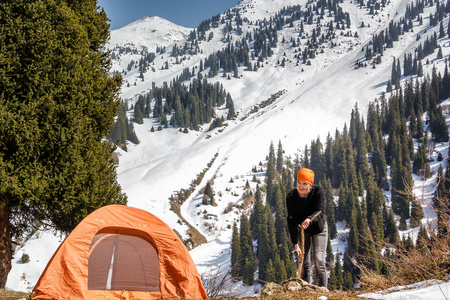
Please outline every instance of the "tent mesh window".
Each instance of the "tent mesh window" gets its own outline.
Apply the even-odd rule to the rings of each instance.
[[[134,232],[130,232],[130,230],[110,230],[98,232],[92,241],[89,252],[88,269],[88,290],[120,290],[154,292],[160,292],[160,280],[158,254],[156,249],[150,241],[146,237],[146,233]]]

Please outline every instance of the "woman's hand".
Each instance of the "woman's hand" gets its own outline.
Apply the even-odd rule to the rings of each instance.
[[[308,218],[306,218],[301,225],[303,229],[307,229],[309,227],[311,220]]]
[[[300,257],[302,254],[300,248],[298,244],[295,244],[294,247],[294,254],[298,257]]]

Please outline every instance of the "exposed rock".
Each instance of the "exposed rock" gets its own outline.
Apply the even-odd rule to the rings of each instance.
[[[280,285],[272,282],[268,282],[263,289],[260,294],[264,296],[270,296],[274,294],[281,293],[282,293],[286,290]]]
[[[297,278],[292,278],[285,281],[280,284],[272,283],[274,282],[267,283],[263,289],[260,294],[264,296],[271,296],[275,294],[290,292],[297,292],[303,290],[307,290],[328,293],[329,291],[327,288],[314,285],[307,282],[301,279]]]

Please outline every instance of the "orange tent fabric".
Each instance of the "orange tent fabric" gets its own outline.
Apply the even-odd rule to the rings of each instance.
[[[168,225],[152,214],[140,209],[119,205],[110,205],[101,208],[88,215],[70,234],[59,247],[49,262],[32,292],[32,299],[178,299],[203,299],[207,296],[194,262],[183,244]]]

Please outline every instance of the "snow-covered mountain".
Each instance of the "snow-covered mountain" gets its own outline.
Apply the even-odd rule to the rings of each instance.
[[[112,31],[110,39],[108,44],[108,48],[112,48],[116,46],[121,46],[139,49],[143,47],[147,48],[151,52],[156,51],[156,47],[166,47],[172,45],[177,42],[184,42],[187,38],[192,28],[186,28],[173,23],[157,16],[149,16],[140,19],[117,30]]]
[[[326,32],[333,18],[327,10],[318,23],[309,24],[302,19],[282,26],[272,55],[263,61],[257,71],[246,71],[246,66],[239,67],[239,77],[229,79],[220,75],[208,79],[209,82],[219,82],[232,96],[238,116],[223,127],[209,131],[209,124],[202,125],[200,130],[183,133],[177,128],[170,127],[161,131],[150,132],[151,128],[160,125],[154,118],[146,118],[143,125],[133,124],[140,144],[128,144],[127,151],[119,150],[118,180],[129,199],[129,205],[152,212],[187,239],[189,225],[195,227],[208,241],[190,252],[201,273],[214,268],[226,271],[230,264],[231,227],[243,211],[236,208],[242,201],[243,187],[248,179],[253,189],[257,185],[250,180],[255,175],[263,180],[264,172],[254,173],[251,169],[265,161],[271,143],[281,141],[286,155],[293,156],[319,136],[323,142],[328,133],[334,134],[336,129],[341,130],[350,117],[351,110],[358,104],[361,114],[365,115],[367,104],[385,92],[387,82],[390,78],[393,58],[403,60],[404,55],[410,53],[429,36],[439,30],[439,26],[430,27],[428,17],[435,12],[435,7],[427,6],[422,14],[424,22],[414,21],[414,30],[404,33],[392,48],[385,49],[380,63],[372,65],[372,60],[365,59],[365,48],[372,43],[373,36],[387,29],[391,21],[398,22],[413,0],[390,0],[374,14],[366,7],[351,0],[343,0],[339,5],[350,20],[350,25],[337,31],[332,43],[326,41],[318,47],[315,57],[306,64],[299,59],[291,41],[298,41],[303,49],[316,29]],[[286,7],[298,5],[303,9],[311,5],[305,0],[243,0],[235,8],[221,14],[216,25],[206,31],[207,39],[199,41],[196,49],[189,40],[192,29],[182,27],[157,17],[147,17],[111,32],[111,38],[106,47],[113,55],[112,71],[122,74],[124,80],[120,97],[129,104],[135,104],[138,96],[148,93],[153,85],[160,86],[165,82],[169,83],[186,68],[198,71],[200,63],[212,54],[240,41],[248,33],[252,33],[259,28],[265,19],[267,23]],[[16,250],[13,268],[8,277],[7,288],[26,291],[32,289],[40,273],[61,239],[49,233],[40,233]],[[185,223],[170,209],[169,197],[181,189],[189,188],[192,181],[205,169],[205,176],[191,196],[180,208]],[[217,206],[203,206],[201,190],[209,180],[213,180]],[[427,58],[430,63],[423,65],[425,74],[430,73],[433,65],[443,74],[444,59],[436,59],[436,52]],[[137,64],[143,56],[150,53],[156,54],[142,78]],[[174,46],[195,49],[195,54],[187,53],[176,57],[171,55]],[[446,58],[450,52],[448,36],[438,40]],[[276,94],[276,101],[255,111],[254,107]],[[22,252],[30,255],[30,264],[20,264]],[[333,250],[344,252],[343,245],[335,240]],[[226,115],[225,106],[216,109],[217,116]],[[237,25],[236,14],[243,20],[242,25]],[[446,29],[449,21],[447,17],[442,21]],[[225,208],[235,207],[225,214]],[[226,30],[230,23],[233,31]]]

